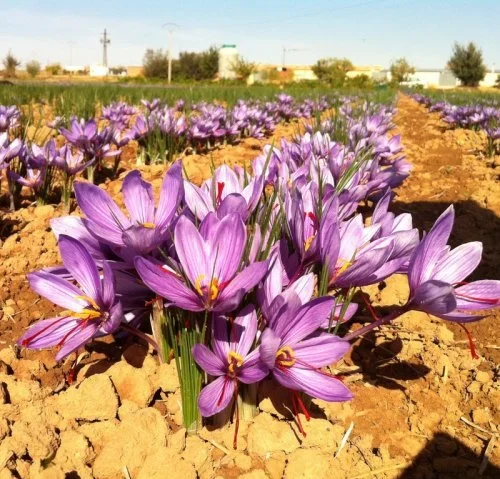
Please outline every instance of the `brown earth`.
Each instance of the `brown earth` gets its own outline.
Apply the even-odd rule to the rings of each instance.
[[[233,425],[188,436],[181,426],[180,398],[174,365],[159,365],[155,355],[133,339],[121,340],[120,344],[98,341],[81,360],[75,383],[69,387],[65,380],[71,364],[56,365],[53,352],[32,352],[18,349],[12,344],[30,323],[55,311],[54,307],[28,290],[25,273],[60,261],[48,219],[64,214],[62,207],[38,207],[29,206],[3,216],[1,233],[0,296],[2,307],[0,329],[0,479],[58,478],[248,478],[431,478],[478,477],[485,452],[490,461],[482,477],[500,477],[500,449],[498,445],[500,390],[498,386],[499,340],[494,315],[469,327],[474,337],[479,358],[472,359],[463,330],[421,313],[408,313],[393,326],[367,336],[354,345],[351,354],[336,366],[335,373],[341,375],[356,397],[351,403],[329,404],[314,400],[310,405],[313,417],[309,423],[302,417],[307,436],[302,438],[282,403],[288,400],[278,388],[263,386],[260,405],[262,412],[250,423],[241,423],[237,451],[233,450]],[[396,209],[413,213],[418,226],[427,230],[450,202],[455,204],[457,217],[452,244],[480,239],[485,244],[484,258],[476,277],[498,278],[500,186],[495,162],[482,159],[483,137],[465,130],[447,130],[437,114],[431,114],[411,100],[401,96],[395,121],[415,170],[398,193]],[[249,163],[267,141],[245,140],[239,145],[216,150],[211,154],[186,157],[189,175],[198,182],[210,174],[210,162]],[[376,309],[403,303],[408,292],[405,277],[394,276],[381,285],[366,289]],[[146,178],[159,188],[164,167],[141,167]],[[102,185],[114,196],[118,197],[122,178]],[[292,135],[297,125],[278,128],[276,138]]]

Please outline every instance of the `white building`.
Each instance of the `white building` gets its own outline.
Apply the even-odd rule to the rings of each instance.
[[[94,77],[103,77],[108,75],[109,73],[109,68],[103,65],[91,65],[89,69],[89,76]]]

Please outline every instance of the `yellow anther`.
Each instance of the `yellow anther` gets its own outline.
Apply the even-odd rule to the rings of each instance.
[[[315,237],[315,235],[312,235],[306,239],[304,244],[304,248],[306,252],[308,251]]]
[[[219,293],[219,283],[217,278],[213,278],[208,286],[202,284],[207,275],[201,274],[196,278],[194,287],[196,291],[201,295],[199,296],[204,296],[208,288],[209,295],[209,300],[214,301],[218,297]]]
[[[229,367],[228,365],[228,369],[230,373],[234,373],[235,371],[234,372],[235,367],[239,368],[242,366],[243,362],[243,357],[239,354],[233,351],[230,351],[227,356]]]
[[[73,312],[72,311],[71,316],[84,320],[96,319],[101,317],[101,315],[100,311],[92,310],[88,309],[84,309],[80,312]]]
[[[205,279],[205,275],[203,273],[196,278],[194,286],[196,291],[202,296],[203,296],[202,285],[203,280]]]
[[[295,356],[295,354],[292,348],[288,346],[285,346],[278,350],[276,354],[276,358],[279,364],[282,366],[290,367],[294,365],[296,361]]]
[[[156,227],[156,225],[155,224],[150,222],[145,222],[147,223],[142,223],[141,226],[143,226],[145,228],[151,229],[155,229]]]
[[[341,274],[347,270],[353,263],[352,261],[342,260],[343,259],[339,260],[339,261],[341,265],[337,270],[337,274]]]
[[[85,295],[80,295],[82,296],[76,296],[76,299],[82,299],[88,302],[95,310],[99,310],[100,309],[96,302],[93,298],[90,297]]]

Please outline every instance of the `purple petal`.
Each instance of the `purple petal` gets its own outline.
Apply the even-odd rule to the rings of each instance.
[[[101,282],[95,262],[82,244],[77,240],[62,234],[59,238],[59,248],[64,265],[79,284],[84,293],[102,306],[102,297],[101,293],[102,289]]]
[[[82,295],[82,291],[71,283],[53,274],[41,271],[28,274],[28,280],[32,289],[38,294],[46,298],[57,305],[74,312],[80,312],[85,307],[87,302],[81,299],[76,298]]]
[[[266,328],[263,332],[261,336],[261,343],[259,347],[260,354],[260,358],[269,369],[274,368],[276,360],[276,355],[281,343],[281,338],[276,335],[274,331],[270,328]]]
[[[264,363],[260,356],[260,348],[258,348],[245,357],[242,367],[238,370],[238,380],[246,384],[251,384],[259,382],[263,379],[269,374],[269,370],[268,366]]]
[[[184,181],[185,201],[189,209],[198,219],[203,220],[208,213],[214,211],[213,203],[208,193],[188,181]]]
[[[418,310],[426,312],[430,314],[443,314],[451,312],[455,309],[457,305],[453,288],[447,283],[434,280],[430,280],[420,285],[416,290],[411,301],[412,308]]]
[[[293,319],[288,324],[284,325],[283,331],[280,335],[282,339],[282,344],[284,344],[292,346],[316,331],[325,321],[330,315],[334,306],[334,297],[322,297],[313,300],[301,307]]]
[[[109,195],[100,188],[89,183],[76,182],[74,186],[75,194],[79,206],[87,218],[89,222],[98,227],[90,227],[91,232],[98,236],[105,242],[118,245],[123,245],[122,236],[122,231],[131,226],[130,222],[121,211]]]
[[[461,282],[474,271],[481,261],[482,251],[482,243],[478,242],[471,242],[461,245],[451,251],[439,261],[436,267],[436,272],[433,276],[433,279],[453,284]]]
[[[87,343],[96,335],[99,327],[99,321],[85,321],[83,322],[79,322],[78,327],[75,327],[74,331],[68,336],[65,339],[62,347],[57,354],[55,359],[58,361],[62,359]]]
[[[454,218],[454,209],[451,205],[436,221],[430,231],[422,240],[413,253],[409,263],[408,274],[410,288],[413,292],[418,286],[432,277],[437,262],[440,258],[445,247],[452,229]]]
[[[134,170],[125,177],[122,188],[124,202],[129,213],[130,218],[134,225],[142,225],[148,223],[153,224],[155,219],[154,216],[154,199],[152,185],[143,180],[139,171]]]
[[[212,273],[207,264],[206,246],[203,239],[193,223],[187,217],[182,216],[177,223],[175,228],[174,241],[176,251],[183,268],[187,277],[193,286],[199,281],[203,279],[210,281]]]
[[[213,276],[221,282],[225,282],[231,280],[239,267],[245,246],[246,242],[246,231],[245,226],[239,215],[232,214],[223,218],[219,224],[210,249],[210,254],[208,262],[211,271],[213,271]]]
[[[138,256],[135,260],[135,266],[140,277],[147,286],[157,294],[167,299],[179,307],[191,311],[201,311],[205,309],[198,295],[191,290],[179,279],[173,273],[163,270],[160,265],[151,262]]]
[[[455,294],[457,301],[457,309],[462,310],[486,310],[500,306],[500,281],[496,280],[480,280],[455,288]]]
[[[115,298],[116,284],[115,277],[111,268],[108,262],[104,260],[103,265],[102,293],[102,300],[105,305],[110,305],[114,303]]]
[[[207,373],[212,376],[222,376],[226,374],[226,366],[219,357],[212,352],[208,347],[202,344],[195,344],[192,349],[192,354],[194,359],[199,366]]]
[[[353,396],[347,387],[339,380],[331,376],[316,370],[304,369],[300,369],[296,367],[287,368],[283,371],[277,368],[273,370],[272,374],[279,383],[288,388],[304,392],[315,398],[321,399],[330,402],[338,402],[351,400]]]
[[[217,299],[214,311],[224,312],[228,312],[232,311],[238,307],[244,295],[254,287],[264,276],[267,270],[268,264],[267,260],[250,265],[234,277],[234,278],[223,290]]]
[[[204,417],[209,417],[223,410],[227,407],[234,396],[235,386],[236,381],[225,376],[220,376],[201,390],[198,401],[198,405],[201,413]]]
[[[165,176],[162,185],[158,207],[156,211],[155,222],[158,228],[161,230],[168,226],[173,217],[184,194],[184,190],[182,176],[182,169],[181,162],[177,160],[170,168]]]
[[[241,310],[238,314],[232,325],[230,341],[230,349],[245,357],[248,353],[254,342],[257,331],[257,317],[254,306],[250,304]]]
[[[299,342],[293,348],[296,360],[295,367],[304,369],[313,369],[327,366],[337,362],[350,348],[349,342],[345,341],[338,337],[328,334],[322,334],[322,335]]]
[[[47,319],[38,321],[34,324],[30,326],[28,330],[21,336],[17,342],[18,346],[34,349],[42,349],[54,347],[60,343],[63,338],[79,324],[81,320],[73,317],[63,316]]]

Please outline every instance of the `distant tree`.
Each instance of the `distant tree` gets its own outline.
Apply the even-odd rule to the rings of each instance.
[[[35,60],[29,61],[31,62],[26,63],[26,70],[30,77],[34,78],[39,74],[41,70],[41,66],[39,62]]]
[[[461,45],[455,42],[450,60],[448,62],[449,68],[460,81],[463,86],[476,87],[478,86],[480,81],[483,80],[486,74],[487,70],[483,60],[482,52],[475,44],[471,42],[466,46]]]
[[[243,57],[239,56],[238,58],[231,66],[232,71],[236,74],[237,78],[241,80],[246,81],[255,70],[256,65],[254,63],[246,61]]]
[[[174,64],[174,76],[183,80],[190,81],[194,81],[209,80],[213,79],[218,71],[219,53],[218,49],[212,46],[209,49],[202,52],[181,52],[178,59]]]
[[[3,61],[4,69],[4,76],[7,78],[14,78],[16,75],[16,69],[20,64],[21,62],[16,59],[12,54],[10,50]]]
[[[148,78],[168,78],[168,53],[160,49],[156,50],[151,49],[147,49],[143,59],[143,68],[144,76]]]
[[[409,63],[403,56],[393,62],[390,67],[390,71],[391,75],[393,81],[399,84],[400,83],[409,81],[411,75],[415,73],[415,68],[411,65]]]
[[[366,74],[360,74],[346,80],[345,86],[353,88],[366,89],[371,89],[374,85],[372,78]]]
[[[343,87],[347,78],[347,73],[354,68],[352,62],[346,58],[324,58],[326,59],[321,59],[311,68],[319,80],[329,84],[333,87]]]
[[[61,73],[62,72],[62,68],[60,64],[61,63],[56,63],[52,64],[46,65],[45,69],[49,74],[53,75],[57,75]]]
[[[497,76],[496,81],[494,87],[496,88],[500,88],[500,74],[498,75]]]

